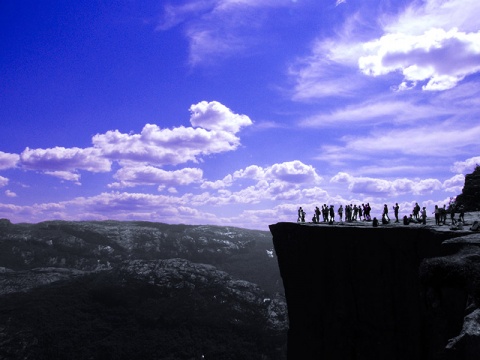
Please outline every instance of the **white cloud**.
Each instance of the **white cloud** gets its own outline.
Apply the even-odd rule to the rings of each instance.
[[[8,190],[6,190],[5,193],[6,196],[9,197],[17,197],[17,194],[15,192]]]
[[[235,179],[245,178],[257,180],[278,181],[286,182],[295,184],[314,183],[319,183],[322,179],[318,174],[313,166],[304,164],[304,163],[298,160],[274,164],[268,167],[264,168],[254,165],[249,166],[246,168],[234,172],[233,177]]]
[[[386,33],[400,33],[416,35],[420,35],[433,28],[440,28],[446,30],[457,28],[462,31],[469,32],[478,31],[478,15],[480,12],[480,3],[476,0],[426,0],[419,2],[413,1],[397,18],[384,19],[385,23],[384,28]]]
[[[235,135],[242,127],[250,125],[251,121],[247,116],[236,114],[222,104],[215,102],[202,102],[191,106],[191,121],[193,126],[202,126],[206,128],[178,127],[171,129],[161,129],[158,125],[146,124],[140,134],[125,134],[116,130],[94,136],[92,141],[95,147],[102,150],[105,157],[125,163],[134,162],[147,163],[151,165],[161,166],[169,164],[174,165],[191,161],[197,162],[201,156],[235,150],[240,144],[240,139]]]
[[[44,173],[61,179],[74,182],[79,185],[81,185],[79,181],[81,176],[77,173],[68,171],[45,171]]]
[[[9,179],[4,177],[0,176],[0,187],[3,187],[7,185],[9,181]]]
[[[364,177],[355,177],[344,172],[340,172],[329,180],[333,183],[344,183],[348,185],[348,190],[353,193],[384,197],[396,196],[404,194],[409,194],[418,195],[430,193],[440,190],[442,187],[442,183],[436,179],[424,179],[420,180],[402,179],[388,180],[376,178]]]
[[[391,130],[377,130],[366,136],[346,136],[342,138],[344,146],[324,146],[321,150],[322,158],[326,161],[352,158],[350,154],[354,153],[356,157],[361,158],[365,155],[380,154],[384,157],[401,154],[403,155],[412,156],[412,160],[416,160],[417,155],[426,156],[434,158],[439,157],[447,157],[453,154],[458,154],[478,148],[478,140],[480,136],[480,124],[474,127],[469,124],[452,124],[441,123],[433,125],[403,128],[399,128]]]
[[[322,127],[337,126],[341,124],[351,123],[357,126],[372,126],[372,124],[386,123],[390,124],[395,123],[412,123],[418,120],[432,118],[436,116],[440,116],[453,115],[454,109],[447,110],[440,106],[434,106],[426,104],[416,104],[410,101],[401,101],[382,98],[376,98],[376,99],[363,103],[351,105],[336,110],[331,113],[324,113],[310,117],[301,121],[299,125],[307,127]]]
[[[244,115],[235,114],[228,108],[222,104],[216,101],[208,102],[206,100],[190,106],[191,117],[190,118],[191,124],[195,127],[201,127],[208,130],[225,131],[234,134],[238,132],[243,127],[252,125],[252,121],[248,116]]]
[[[371,81],[355,73],[358,68],[366,75],[377,76],[391,74],[389,81],[401,74],[402,80],[395,84],[398,91],[412,89],[421,82],[423,90],[444,90],[453,88],[462,80],[469,75],[480,72],[480,35],[477,15],[480,11],[480,3],[476,0],[428,0],[419,2],[414,1],[398,15],[393,16],[381,14],[376,22],[365,22],[366,16],[359,12],[354,13],[344,24],[343,29],[337,29],[335,37],[325,38],[322,34],[312,47],[311,54],[300,59],[291,67],[290,72],[296,83],[292,99],[303,100],[333,96],[351,97],[358,90],[372,88]]]
[[[13,168],[16,166],[20,159],[20,155],[16,154],[7,153],[0,151],[0,170],[6,169]]]
[[[286,162],[278,164],[275,164],[270,167],[266,169],[265,174],[267,178],[271,178],[287,182],[299,184],[306,183],[317,183],[321,181],[321,177],[317,173],[313,166],[304,164],[300,161],[296,160],[294,161]]]
[[[423,35],[412,35],[400,33],[389,33],[376,40],[364,44],[365,54],[359,58],[359,68],[364,74],[377,76],[400,70],[404,76],[404,81],[414,83],[421,81],[429,81],[423,86],[423,90],[445,90],[453,87],[466,76],[480,71],[480,32],[474,33],[468,33],[462,32],[455,28],[447,31],[439,28],[428,29]]]
[[[168,171],[151,166],[137,165],[139,166],[127,166],[120,169],[117,172],[113,177],[120,182],[111,184],[108,186],[112,188],[132,187],[140,185],[157,185],[161,187],[183,185],[187,185],[192,183],[201,181],[203,174],[203,170],[196,168],[185,168],[173,171]]]
[[[54,172],[59,171],[71,171],[77,169],[86,170],[92,172],[108,172],[111,168],[111,162],[103,157],[99,149],[91,148],[70,148],[58,147],[46,149],[30,149],[27,147],[20,155],[21,164],[23,168],[30,170],[37,170]]]
[[[480,166],[480,156],[476,156],[465,160],[466,161],[459,161],[455,162],[453,166],[451,167],[451,171],[464,174],[472,173],[476,166]]]
[[[261,27],[264,19],[269,18],[261,14],[270,8],[289,6],[293,5],[291,0],[197,0],[178,6],[166,5],[161,21],[157,28],[159,30],[167,30],[180,24],[185,27],[185,33],[189,42],[189,61],[191,65],[208,62],[223,57],[245,53],[245,50],[265,40],[259,37],[253,29]]]
[[[451,178],[444,181],[442,185],[446,192],[451,192],[457,194],[461,192],[464,185],[465,180],[465,176],[461,174],[457,174]]]
[[[233,176],[229,174],[226,176],[221,180],[211,181],[204,181],[201,186],[201,188],[206,189],[219,189],[231,186],[233,182]]]

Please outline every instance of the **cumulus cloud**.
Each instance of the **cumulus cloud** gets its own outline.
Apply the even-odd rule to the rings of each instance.
[[[168,165],[175,165],[190,161],[197,162],[200,156],[235,150],[240,144],[240,139],[235,135],[241,128],[253,124],[248,116],[236,114],[223,105],[215,101],[211,102],[204,101],[191,106],[191,122],[194,127],[178,127],[171,129],[161,129],[158,125],[146,124],[140,134],[125,134],[116,130],[94,136],[92,141],[95,147],[101,150],[104,155],[110,159],[125,162],[142,162],[157,166]]]
[[[387,197],[410,193],[416,195],[424,194],[439,190],[442,188],[442,183],[436,179],[424,179],[420,180],[402,179],[388,180],[366,177],[355,177],[345,172],[341,172],[331,178],[330,182],[335,183],[344,183],[348,185],[348,190],[354,193],[375,196]]]
[[[111,168],[111,162],[103,157],[99,149],[91,148],[71,148],[57,147],[46,149],[31,149],[27,147],[20,155],[21,164],[23,168],[30,170],[38,170],[55,172],[58,171],[70,171],[78,169],[94,172],[108,172]]]
[[[408,7],[396,18],[387,19],[383,28],[384,33],[380,38],[364,43],[364,53],[359,59],[359,68],[366,74],[376,76],[398,71],[402,72],[404,79],[399,88],[408,88],[419,82],[427,82],[422,86],[422,90],[446,90],[454,87],[467,76],[480,71],[480,36],[477,15],[480,11],[480,3],[475,0],[428,0],[420,3],[414,2]]]
[[[275,180],[297,184],[310,183],[319,183],[322,179],[313,166],[304,164],[304,163],[298,160],[292,161],[274,164],[265,168],[255,165],[248,166],[247,168],[236,171],[233,175],[234,178],[246,178],[258,180]]]
[[[235,134],[243,127],[252,125],[252,121],[248,116],[244,115],[235,114],[228,108],[222,104],[216,101],[207,102],[206,100],[190,106],[191,117],[190,118],[191,124],[195,127],[200,127],[208,130],[223,131]]]
[[[5,194],[8,197],[12,197],[12,198],[17,196],[18,195],[14,192],[9,190],[7,190],[6,189]]]
[[[113,160],[126,169],[117,171],[116,178],[121,182],[110,185],[114,187],[134,186],[138,184],[151,184],[161,182],[177,185],[198,181],[202,175],[200,169],[186,169],[175,172],[166,172],[153,166],[176,165],[190,161],[199,162],[202,156],[235,150],[240,144],[240,139],[236,135],[243,127],[250,126],[253,122],[248,116],[235,113],[221,103],[215,101],[209,102],[203,101],[190,107],[192,128],[182,126],[169,129],[162,129],[156,124],[146,124],[140,134],[131,133],[127,134],[114,130],[92,136],[93,147],[85,148],[71,148],[57,147],[45,149],[31,149],[27,147],[20,155],[0,153],[0,169],[13,167],[18,162],[23,169],[41,171],[46,174],[78,183],[80,178],[79,170],[94,172],[110,172]]]
[[[224,179],[213,181],[205,181],[201,184],[201,188],[206,189],[219,189],[231,186],[233,183],[233,179],[232,175],[228,174],[228,175],[223,178]]]
[[[455,162],[451,169],[452,172],[461,173],[463,174],[472,173],[476,166],[480,166],[480,156],[476,156],[465,160],[466,161],[459,161]]]
[[[417,82],[428,81],[422,88],[426,90],[445,90],[453,87],[466,76],[480,71],[480,32],[474,33],[468,33],[462,32],[455,28],[447,31],[443,29],[433,28],[420,35],[414,35],[398,33],[385,35],[378,39],[364,44],[365,55],[361,56],[358,61],[360,70],[365,74],[375,76],[384,75],[391,72],[401,71],[404,77],[404,81],[400,87],[407,88],[407,82],[413,85]]]
[[[268,168],[265,172],[266,177],[276,179],[287,182],[296,183],[316,183],[321,181],[321,177],[317,173],[313,166],[304,164],[300,161],[296,160],[294,161],[286,162],[278,164],[275,164]]]
[[[114,176],[119,182],[108,185],[112,188],[133,187],[139,185],[157,185],[163,188],[167,186],[187,185],[192,183],[201,181],[203,174],[203,170],[196,168],[185,168],[173,171],[168,171],[151,166],[130,166],[124,167],[117,171]]]
[[[20,155],[16,154],[7,153],[0,151],[0,170],[6,169],[13,168],[16,166],[20,159]]]
[[[81,184],[79,182],[81,175],[75,172],[65,171],[45,171],[44,173],[61,179],[74,182],[79,185]]]
[[[420,2],[414,1],[394,17],[380,13],[377,24],[366,20],[370,17],[358,11],[346,21],[342,29],[337,29],[335,37],[326,38],[322,35],[312,46],[311,54],[298,60],[290,71],[296,82],[293,94],[293,99],[300,100],[330,96],[350,96],[360,89],[367,89],[372,85],[369,80],[354,74],[359,69],[365,76],[378,78],[382,75],[392,74],[388,81],[401,74],[402,80],[392,88],[399,90],[411,90],[420,84],[425,91],[439,91],[454,88],[467,76],[480,72],[480,33],[476,16],[480,11],[480,2],[473,0],[427,0]],[[370,34],[370,38],[366,39],[364,34]]]
[[[443,188],[444,188],[446,192],[452,192],[456,194],[460,193],[464,185],[465,180],[465,176],[461,174],[457,174],[451,178],[444,181],[443,184]]]

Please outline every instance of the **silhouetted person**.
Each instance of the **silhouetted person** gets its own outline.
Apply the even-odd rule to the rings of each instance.
[[[378,227],[379,222],[378,221],[376,217],[374,217],[372,222],[372,226],[374,227]]]
[[[386,203],[384,206],[382,217],[382,221],[383,223],[383,218],[384,218],[389,221],[388,222],[390,221],[388,214],[388,207]]]
[[[441,216],[439,207],[437,206],[439,205],[435,205],[434,213],[433,211],[435,217],[435,221],[436,225],[440,225],[440,216]]]
[[[413,212],[413,216],[417,221],[419,217],[420,207],[417,202],[416,204],[415,202],[415,204],[412,214]]]
[[[397,202],[393,208],[394,209],[395,223],[398,223],[399,221],[398,217],[399,213],[399,206]]]
[[[423,207],[421,212],[421,216],[422,222],[425,226],[426,224],[426,217],[427,219],[426,207]]]
[[[297,222],[300,222],[302,218],[302,215],[303,211],[302,207],[299,207],[298,211],[298,215]]]
[[[455,207],[451,205],[450,204],[449,211],[450,209],[450,214],[451,224],[454,225],[456,224],[455,215]]]
[[[330,221],[332,222],[334,221],[335,213],[334,206],[332,205],[330,205],[329,212],[330,217]]]

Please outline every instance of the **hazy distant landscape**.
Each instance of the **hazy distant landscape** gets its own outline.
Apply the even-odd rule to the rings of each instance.
[[[0,325],[0,359],[84,359],[88,358],[117,359],[197,359],[203,354],[205,358],[226,359],[281,359],[285,354],[287,315],[282,283],[273,250],[270,233],[229,227],[171,225],[143,222],[72,222],[54,221],[35,224],[12,224],[4,219],[0,226]]]

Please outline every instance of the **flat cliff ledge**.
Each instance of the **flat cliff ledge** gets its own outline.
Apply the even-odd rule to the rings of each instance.
[[[270,226],[286,296],[289,320],[287,359],[319,359],[372,360],[376,359],[441,360],[480,359],[480,234],[468,230],[460,231],[440,230],[431,226],[392,226],[388,227],[315,225],[302,223],[278,223]]]

